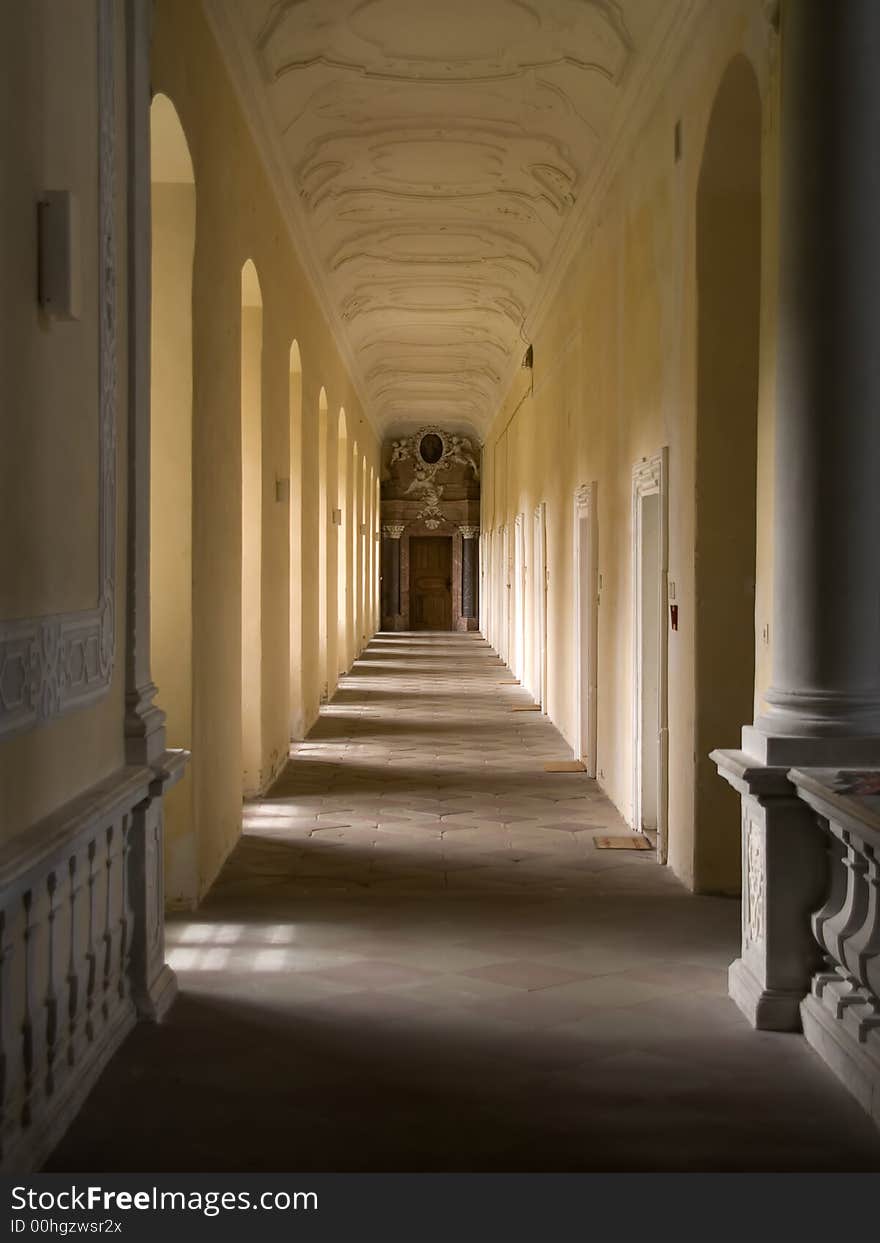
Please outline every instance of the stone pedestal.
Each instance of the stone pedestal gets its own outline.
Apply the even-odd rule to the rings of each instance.
[[[742,800],[742,952],[729,969],[729,992],[754,1027],[769,1030],[797,1030],[800,1025],[800,1005],[820,958],[810,925],[811,914],[821,899],[825,878],[823,847],[811,812],[798,798],[785,769],[762,765],[742,752],[712,752],[720,774],[738,791]]]
[[[165,752],[154,769],[156,775],[150,786],[149,796],[134,809],[132,831],[135,842],[130,854],[129,887],[134,917],[130,965],[131,993],[139,1018],[160,1021],[177,995],[177,978],[165,959],[164,924],[164,798],[168,790],[182,778],[190,756],[188,751],[172,750]]]

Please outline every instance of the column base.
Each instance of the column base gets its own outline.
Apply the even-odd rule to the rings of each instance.
[[[728,979],[729,995],[753,1027],[759,1030],[780,1031],[801,1031],[800,1005],[803,997],[802,990],[770,989],[763,987],[741,957],[730,965]]]
[[[810,1045],[858,1101],[876,1124],[880,1127],[880,1032],[870,1033],[863,1043],[847,1029],[844,1022],[837,1018],[816,995],[808,995],[801,1004],[801,1016],[804,1035]]]
[[[742,731],[742,751],[756,764],[786,768],[865,767],[880,764],[880,737],[873,736],[853,737],[811,737],[775,734],[766,731],[758,725],[744,727]]]

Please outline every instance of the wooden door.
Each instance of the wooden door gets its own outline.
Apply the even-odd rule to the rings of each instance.
[[[410,593],[411,627],[415,630],[452,630],[452,594],[451,589],[452,559],[452,537],[410,537]]]

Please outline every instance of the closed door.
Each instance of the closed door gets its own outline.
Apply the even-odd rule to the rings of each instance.
[[[410,573],[411,625],[413,629],[430,630],[451,630],[452,626],[452,541],[451,537],[412,537],[410,541]]]

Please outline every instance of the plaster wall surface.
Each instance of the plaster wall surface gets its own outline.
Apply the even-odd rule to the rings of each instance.
[[[318,528],[330,515],[318,513],[318,393],[324,387],[331,411],[345,405],[350,429],[371,465],[377,462],[378,445],[300,264],[290,235],[201,7],[158,0],[154,11],[153,89],[167,95],[177,110],[192,157],[197,195],[196,241],[193,280],[193,815],[199,827],[198,895],[205,893],[240,832],[242,759],[240,650],[241,634],[241,485],[240,338],[242,266],[251,258],[259,278],[263,303],[262,389],[262,783],[269,782],[286,759],[292,721],[307,730],[317,716],[320,689],[318,649]],[[291,343],[296,341],[302,363],[301,457],[291,456]],[[301,508],[301,592],[290,589],[291,511],[277,482],[289,479],[290,506]],[[298,609],[302,673],[298,704],[291,704],[290,608]],[[327,460],[335,461],[335,429]]]
[[[166,740],[170,747],[190,749],[192,736],[192,282],[196,202],[191,180],[153,181],[151,195],[153,241],[152,256],[151,475],[151,674],[161,691],[161,702],[166,715]],[[188,770],[165,799],[166,893],[171,904],[190,898],[197,892],[197,846],[192,815],[192,775]],[[170,148],[153,129],[153,156]],[[154,116],[172,108],[166,100]]]
[[[0,21],[0,165],[5,171],[0,202],[0,372],[4,391],[0,464],[0,620],[5,622],[95,608],[100,594],[98,542],[99,489],[98,246],[98,78],[95,4],[90,0],[77,8],[43,2],[3,6]],[[125,626],[126,282],[124,232],[124,42],[121,4],[115,6],[117,221],[117,429],[114,588],[116,657],[109,689],[96,703],[4,739],[0,748],[0,842],[8,840],[122,766]],[[81,224],[78,255],[82,281],[78,319],[51,319],[40,310],[37,297],[37,203],[45,190],[71,190],[77,200]]]
[[[706,8],[695,18],[686,43],[650,84],[640,121],[622,141],[603,194],[592,204],[583,238],[564,279],[533,331],[534,367],[518,374],[489,432],[484,453],[482,530],[498,532],[546,501],[548,594],[548,714],[573,747],[577,736],[573,500],[576,487],[597,482],[599,598],[598,645],[598,779],[628,822],[633,820],[633,666],[632,468],[636,462],[669,448],[669,574],[679,611],[679,630],[668,632],[669,794],[669,864],[692,887],[735,892],[739,883],[736,851],[711,842],[698,858],[695,816],[695,608],[697,365],[696,202],[706,132],[716,94],[730,61],[743,54],[754,69],[762,100],[763,149],[761,318],[762,332],[758,405],[756,604],[756,702],[767,683],[770,652],[761,635],[769,612],[771,478],[776,248],[776,36],[757,0]],[[496,556],[488,570],[496,627],[502,622],[504,569]],[[528,610],[525,623],[527,661],[536,639]],[[533,562],[533,523],[526,523],[526,562]],[[714,745],[737,746],[737,737],[718,739]],[[730,495],[730,505],[755,501]],[[676,158],[676,124],[682,149]]]

